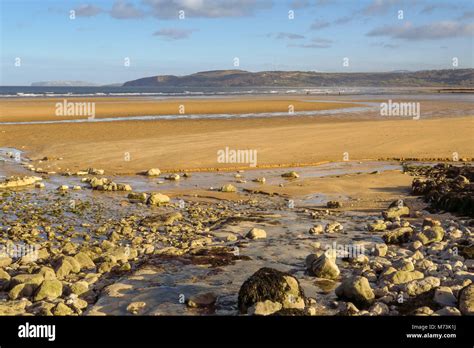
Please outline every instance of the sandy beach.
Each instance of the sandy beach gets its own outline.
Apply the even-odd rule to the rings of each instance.
[[[133,174],[154,167],[167,171],[228,169],[249,168],[247,163],[217,163],[217,151],[227,148],[238,150],[251,149],[257,151],[257,167],[310,165],[327,161],[379,159],[386,158],[410,158],[427,159],[452,158],[454,152],[461,158],[474,158],[473,146],[474,122],[471,103],[437,102],[427,101],[425,108],[430,116],[418,119],[381,117],[376,111],[361,113],[348,113],[325,116],[293,116],[240,118],[97,122],[51,124],[30,124],[0,125],[0,147],[13,147],[23,151],[26,156],[34,160],[35,165],[49,171],[76,171],[91,166],[105,169],[108,173],[121,174]],[[264,100],[215,101],[211,100],[186,102],[194,112],[213,113],[236,113],[255,111],[268,112],[287,109],[288,103],[320,110],[327,108],[345,108],[352,104],[338,103],[310,103],[276,99]],[[3,113],[2,121],[13,120],[24,122],[35,120],[51,120],[54,116],[47,116],[39,106],[37,114],[30,115],[31,110],[48,101],[9,100],[0,102],[1,106],[9,105]],[[105,100],[110,110],[98,113],[97,118],[113,115],[141,115],[145,109],[135,109],[137,101],[127,102],[123,99]],[[183,101],[150,102],[151,112],[167,112]],[[444,116],[449,108],[462,111],[469,116],[458,117]],[[7,111],[13,106],[19,115],[14,117]],[[48,161],[38,162],[47,156]]]

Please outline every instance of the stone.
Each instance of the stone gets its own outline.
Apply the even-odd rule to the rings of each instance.
[[[342,206],[341,202],[337,201],[328,201],[326,205],[326,207],[330,209],[334,209],[341,208]]]
[[[325,232],[327,233],[331,233],[340,232],[343,230],[343,225],[338,222],[331,222],[333,223],[328,223],[325,228]]]
[[[427,306],[422,306],[424,307],[420,307],[414,310],[413,314],[417,316],[429,316],[433,314],[433,310],[429,307]]]
[[[406,271],[412,271],[414,270],[414,266],[412,262],[410,260],[404,259],[400,259],[395,262],[392,263],[395,268],[399,270]]]
[[[362,276],[355,276],[350,278],[344,279],[342,283],[336,288],[335,292],[338,297],[352,302],[357,306],[361,308],[366,308],[370,306],[374,301],[375,297],[374,293],[368,281],[368,279]]]
[[[11,277],[7,272],[2,269],[0,269],[0,290],[5,289],[8,287]]]
[[[74,258],[78,263],[80,267],[81,270],[90,270],[95,269],[96,266],[88,254],[84,252],[78,252],[74,257]]]
[[[43,281],[44,279],[42,275],[38,274],[21,274],[15,276],[11,278],[10,283],[10,287],[12,288],[17,285],[22,284],[30,284],[35,286],[36,287],[40,285]]]
[[[388,306],[385,304],[381,302],[376,302],[378,303],[374,303],[369,309],[369,312],[373,315],[388,315],[390,311]]]
[[[148,199],[147,203],[150,205],[155,205],[159,206],[170,202],[170,198],[166,195],[159,193],[151,193]]]
[[[23,299],[22,300],[6,301],[7,302],[1,301],[0,302],[0,316],[14,316],[21,315],[25,314],[26,310],[26,307],[30,306],[31,302],[27,300]]]
[[[369,223],[367,226],[368,230],[372,232],[385,231],[387,228],[387,226],[384,220],[377,220],[377,221],[373,223]]]
[[[318,225],[315,225],[309,229],[309,234],[315,235],[320,234],[323,232],[323,226],[320,224],[316,224]]]
[[[287,178],[294,179],[299,178],[299,175],[294,171],[290,171],[292,172],[288,172],[281,175],[282,177]]]
[[[430,276],[423,279],[410,281],[411,282],[406,283],[405,288],[406,291],[409,296],[417,296],[421,294],[429,291],[434,288],[438,287],[440,284],[440,279],[432,276]]]
[[[3,268],[8,266],[12,263],[12,259],[10,257],[6,256],[0,256],[0,268]]]
[[[128,198],[130,202],[136,203],[140,202],[141,203],[146,203],[148,199],[148,194],[146,193],[138,193],[132,192],[128,194],[127,198]]]
[[[308,268],[316,277],[327,279],[335,279],[340,275],[340,271],[333,258],[330,254],[328,257],[328,252],[325,252],[311,262]],[[309,263],[308,256],[307,258],[307,264]]]
[[[71,293],[75,294],[79,296],[85,293],[89,290],[89,286],[88,282],[81,280],[83,281],[78,281],[74,283],[69,286],[70,293]]]
[[[193,308],[201,308],[210,307],[214,305],[217,299],[216,295],[215,294],[211,292],[206,292],[208,293],[203,293],[196,295],[190,296],[186,302],[187,306]]]
[[[410,212],[410,210],[403,200],[399,199],[399,200],[395,201],[390,204],[388,209],[382,212],[382,216],[387,220],[391,220],[395,218],[399,218],[403,216],[409,216]]]
[[[138,301],[140,302],[133,302],[128,305],[126,309],[126,310],[132,314],[136,315],[146,307],[146,303],[142,301]]]
[[[439,226],[435,226],[431,227],[426,227],[421,231],[417,233],[413,236],[414,240],[418,240],[419,241],[424,245],[430,244],[434,242],[441,242],[443,239],[445,232],[443,228]]]
[[[394,284],[404,284],[410,282],[410,281],[424,278],[424,276],[422,272],[416,271],[406,271],[400,270],[389,274],[386,278],[388,281]]]
[[[262,239],[267,237],[266,231],[262,229],[257,228],[253,228],[246,234],[246,238],[253,239]]]
[[[61,282],[57,280],[53,279],[55,280],[44,280],[37,290],[35,295],[34,297],[34,301],[38,301],[47,299],[50,300],[56,299],[62,295],[63,287]]]
[[[385,244],[380,243],[376,243],[374,246],[374,255],[377,256],[382,257],[386,256],[388,250],[388,246]]]
[[[385,233],[382,237],[386,244],[399,244],[406,243],[410,241],[413,233],[413,229],[410,227],[401,227],[391,231]]]
[[[265,316],[270,315],[282,309],[282,304],[277,302],[273,302],[269,300],[267,300],[262,302],[258,302],[249,308],[248,313],[248,314],[253,315]]]
[[[148,170],[145,175],[148,176],[158,176],[162,173],[161,172],[158,168],[152,168]]]
[[[169,174],[165,179],[167,180],[176,181],[180,180],[180,175],[175,173],[171,173],[173,174]]]
[[[8,178],[7,178],[2,182],[0,182],[0,189],[6,189],[19,187],[32,185],[39,181],[43,180],[42,179],[41,177],[32,176],[30,177],[26,176],[22,177],[17,177],[13,176]]]
[[[53,315],[58,316],[65,316],[74,314],[74,311],[69,307],[65,304],[61,302],[60,301],[52,311]]]
[[[222,192],[237,192],[237,188],[231,184],[225,184],[227,185],[223,185],[220,190]]]
[[[279,271],[275,269],[265,267],[260,269],[247,279],[242,285],[239,291],[238,298],[238,307],[241,313],[247,313],[248,309],[259,302],[263,302],[267,300],[281,304],[283,309],[304,309],[306,299],[303,291],[297,279],[288,273]]]
[[[59,280],[63,279],[71,273],[73,268],[71,264],[64,258],[62,258],[58,263],[55,269],[56,275]]]
[[[450,287],[442,286],[437,288],[436,287],[433,298],[434,302],[435,302],[440,305],[443,306],[455,307],[457,302],[455,297]]]
[[[44,266],[42,266],[37,273],[43,276],[44,280],[52,280],[56,279],[56,275],[54,270],[50,267]]]
[[[462,315],[460,311],[456,308],[451,306],[447,306],[443,308],[434,312],[434,315],[445,316],[460,316]]]
[[[253,180],[252,181],[263,184],[266,182],[266,178],[264,177],[259,177]]]
[[[463,315],[468,315],[473,316],[474,314],[474,284],[470,284],[463,288],[459,291],[459,309]]]

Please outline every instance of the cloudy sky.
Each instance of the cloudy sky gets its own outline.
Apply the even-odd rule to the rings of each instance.
[[[251,71],[272,70],[306,70],[330,72],[353,72],[440,69],[451,69],[455,60],[458,64],[456,68],[474,68],[474,0],[445,1],[429,0],[240,0],[109,0],[96,1],[1,0],[0,85],[27,85],[35,81],[62,80],[79,80],[100,83],[113,83],[160,74],[180,75],[207,70],[238,68]]]

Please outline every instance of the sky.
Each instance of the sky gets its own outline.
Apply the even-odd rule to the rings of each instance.
[[[239,69],[250,71],[289,70],[332,72],[373,72],[403,70],[457,69],[474,67],[474,0],[468,0],[265,0],[114,0],[82,1],[70,0],[0,0],[0,85],[27,85],[39,81],[86,81],[100,84],[119,83],[147,76],[162,75],[184,75],[206,70]]]

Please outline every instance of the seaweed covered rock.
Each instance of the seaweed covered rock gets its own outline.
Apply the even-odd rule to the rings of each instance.
[[[474,167],[470,165],[459,166],[439,164],[433,167],[427,167],[409,168],[408,171],[417,175],[422,175],[423,177],[415,178],[412,183],[412,194],[424,196],[425,201],[431,204],[433,210],[444,210],[474,217]]]
[[[239,291],[238,300],[238,307],[241,313],[247,313],[249,308],[260,302],[270,301],[276,303],[280,303],[283,309],[293,308],[296,309],[304,309],[306,300],[304,293],[297,279],[288,273],[282,272],[275,269],[265,267],[260,269],[247,279],[242,285]]]

